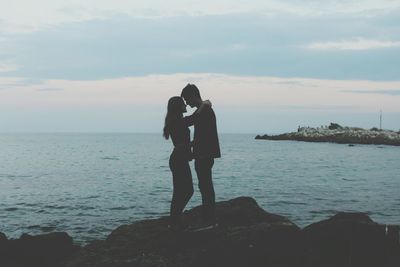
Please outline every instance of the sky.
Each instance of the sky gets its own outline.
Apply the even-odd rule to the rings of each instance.
[[[0,132],[161,132],[168,98],[179,94],[188,82],[198,86],[204,99],[210,99],[217,116],[219,131],[225,133],[278,133],[296,130],[299,125],[316,127],[334,122],[344,125],[368,128],[379,126],[379,111],[383,111],[383,128],[400,130],[400,0],[290,0],[278,1],[256,0],[239,1],[221,0],[186,1],[81,0],[16,0],[12,1],[0,0]]]

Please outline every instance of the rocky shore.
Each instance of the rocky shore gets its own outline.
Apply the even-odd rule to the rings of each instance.
[[[387,130],[380,130],[376,128],[369,129],[365,129],[354,127],[343,127],[336,123],[332,123],[328,126],[324,126],[316,128],[308,127],[299,127],[297,132],[286,133],[278,135],[257,135],[254,139],[275,140],[288,140],[312,142],[328,142],[344,144],[363,144],[386,145],[400,146],[400,131],[398,132]]]
[[[83,247],[75,246],[67,233],[54,233],[37,236],[24,235],[18,240],[8,240],[4,234],[0,234],[0,266],[8,267],[23,266],[82,266],[183,267],[217,266],[276,267],[374,267],[400,267],[399,226],[379,224],[372,221],[365,213],[339,213],[332,217],[301,229],[285,217],[269,213],[258,206],[255,200],[249,197],[241,197],[227,201],[218,202],[216,211],[219,226],[212,230],[173,232],[167,228],[168,220],[164,218],[140,221],[118,227],[106,239],[93,242]],[[198,224],[200,216],[200,206],[185,212],[183,218],[185,223],[192,225]]]

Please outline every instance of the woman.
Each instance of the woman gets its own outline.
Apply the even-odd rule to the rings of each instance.
[[[181,215],[185,207],[193,194],[193,186],[191,170],[189,164],[193,157],[192,156],[189,126],[193,125],[196,116],[205,106],[211,106],[210,101],[204,101],[203,103],[195,113],[188,117],[184,117],[183,113],[187,112],[186,105],[181,97],[177,96],[169,98],[163,133],[164,138],[168,140],[171,137],[174,147],[173,151],[170,156],[169,163],[173,178],[173,195],[170,210],[170,217],[171,219],[169,227],[173,230],[182,230],[183,226],[181,220]]]

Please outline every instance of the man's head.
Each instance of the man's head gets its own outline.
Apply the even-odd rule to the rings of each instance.
[[[202,101],[199,90],[194,84],[187,84],[182,90],[181,97],[185,100],[186,104],[193,108],[194,107],[199,107]]]

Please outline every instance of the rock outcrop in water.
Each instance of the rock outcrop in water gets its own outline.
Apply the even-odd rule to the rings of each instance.
[[[374,223],[365,213],[340,213],[327,220],[315,223],[301,229],[285,217],[269,213],[260,208],[254,199],[247,197],[241,197],[232,200],[217,203],[217,212],[219,227],[210,230],[173,232],[167,228],[167,218],[139,221],[129,225],[123,225],[113,231],[106,239],[93,242],[78,250],[73,247],[71,242],[54,242],[37,243],[38,255],[30,254],[22,263],[28,265],[19,265],[18,255],[7,259],[16,259],[15,264],[3,265],[5,254],[1,254],[0,266],[46,266],[42,264],[34,265],[39,261],[44,262],[42,257],[50,257],[52,265],[47,266],[117,266],[148,267],[152,266],[169,267],[225,266],[234,267],[270,266],[279,267],[313,267],[317,266],[334,267],[399,267],[400,261],[399,227]],[[187,224],[194,225],[198,224],[200,216],[200,207],[196,208],[184,213],[184,220]],[[11,242],[0,235],[0,244]],[[66,252],[57,259],[53,255],[61,255],[53,251]],[[69,258],[64,259],[68,253]],[[62,239],[66,241],[65,235]]]
[[[297,132],[286,133],[278,135],[257,135],[254,139],[275,140],[288,140],[312,142],[328,142],[346,144],[367,144],[400,146],[400,132],[397,132],[389,130],[380,130],[373,128],[369,130],[355,127],[343,127],[336,123],[332,123],[329,126],[317,128],[305,127],[299,127]]]

